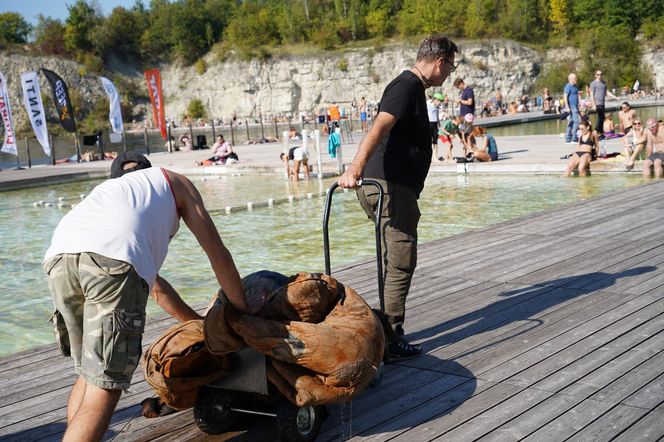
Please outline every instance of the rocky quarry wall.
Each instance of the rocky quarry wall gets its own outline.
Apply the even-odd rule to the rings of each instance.
[[[299,112],[315,112],[334,103],[348,107],[353,100],[364,96],[371,100],[379,100],[385,86],[393,77],[413,65],[417,47],[403,44],[375,48],[358,49],[306,56],[277,57],[262,61],[257,60],[243,61],[233,59],[223,62],[217,61],[214,55],[207,55],[207,71],[199,76],[193,66],[184,67],[176,64],[160,66],[166,105],[166,117],[179,121],[187,112],[187,106],[192,99],[200,99],[210,115],[216,118],[228,119],[234,112],[241,118],[248,117],[282,115],[297,116]],[[461,77],[474,88],[477,100],[488,99],[498,88],[507,99],[517,99],[531,87],[545,67],[553,65],[561,54],[574,53],[574,49],[550,51],[544,54],[512,41],[498,40],[489,42],[461,41],[456,61],[458,69],[441,88],[444,93],[456,98],[459,92],[452,87],[453,77]],[[92,107],[100,99],[107,99],[97,76],[80,75],[80,66],[75,62],[58,58],[3,54],[0,58],[0,70],[5,76],[8,82],[15,123],[24,125],[27,118],[23,106],[20,88],[20,73],[45,67],[59,73],[86,105]],[[664,88],[664,51],[646,51],[643,60],[652,67],[658,88]],[[145,81],[141,72],[125,70],[123,75],[145,88]],[[43,95],[51,95],[47,81],[39,76]],[[147,117],[151,115],[148,103],[135,103],[147,110]]]

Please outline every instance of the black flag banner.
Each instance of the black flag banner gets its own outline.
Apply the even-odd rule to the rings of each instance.
[[[59,118],[61,124],[64,129],[70,132],[76,132],[76,125],[74,117],[74,111],[69,97],[67,85],[61,77],[52,71],[42,68],[41,70],[50,84]]]

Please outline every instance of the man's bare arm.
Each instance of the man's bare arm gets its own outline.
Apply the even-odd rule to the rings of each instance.
[[[232,305],[241,311],[248,312],[248,307],[243,293],[243,289],[240,277],[232,257],[230,253],[223,243],[215,226],[204,205],[201,195],[191,181],[182,175],[166,170],[172,184],[177,206],[184,221],[196,238],[208,257],[213,270],[220,285],[223,289]]]
[[[377,116],[372,126],[367,134],[361,142],[357,152],[351,164],[338,181],[339,185],[344,188],[358,188],[358,181],[362,179],[364,169],[370,157],[377,148],[382,140],[389,132],[398,120],[396,117],[386,112],[380,112]]]
[[[202,317],[198,314],[188,305],[184,301],[171,285],[165,279],[158,275],[157,275],[151,295],[164,311],[181,322],[194,319],[202,319]]]

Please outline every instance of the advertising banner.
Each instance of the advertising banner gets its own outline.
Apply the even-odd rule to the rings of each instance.
[[[51,156],[51,150],[48,135],[45,112],[44,110],[37,73],[33,71],[21,74],[21,80],[24,102],[25,107],[32,127],[38,140],[42,147],[44,152],[47,156]]]
[[[159,128],[163,139],[167,141],[167,134],[164,110],[164,104],[161,83],[160,73],[158,69],[153,69],[145,71],[145,76],[147,81],[149,93],[153,110],[153,119],[155,127]]]
[[[100,77],[103,86],[109,98],[110,105],[109,120],[112,128],[112,132],[117,133],[122,133],[123,129],[123,125],[119,95],[115,86],[110,80],[104,77]]]
[[[63,79],[58,75],[52,71],[42,68],[41,70],[44,74],[50,85],[52,90],[55,104],[62,127],[69,132],[76,132],[76,125],[74,117],[74,110],[71,104],[67,86]]]
[[[4,141],[0,151],[17,156],[17,147],[13,128],[10,103],[9,100],[7,85],[4,75],[0,72],[0,114],[2,117],[4,129]]]

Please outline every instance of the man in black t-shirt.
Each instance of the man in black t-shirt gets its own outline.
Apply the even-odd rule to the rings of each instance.
[[[370,130],[361,142],[357,153],[351,164],[338,181],[340,186],[346,188],[358,188],[358,198],[367,215],[373,219],[377,208],[378,192],[371,186],[361,187],[359,182],[363,177],[375,179],[383,186],[385,192],[382,215],[385,274],[385,311],[394,330],[394,336],[388,344],[388,352],[391,360],[411,359],[421,353],[420,345],[411,345],[404,339],[403,325],[405,314],[405,304],[417,258],[417,227],[420,215],[417,202],[430,166],[432,155],[432,148],[425,94],[425,89],[432,86],[439,86],[456,68],[454,61],[458,49],[455,43],[441,35],[431,35],[420,44],[414,68],[404,71],[387,85],[380,102],[378,113]]]

